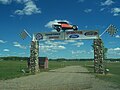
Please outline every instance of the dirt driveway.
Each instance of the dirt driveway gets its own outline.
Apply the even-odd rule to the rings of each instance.
[[[86,68],[79,66],[69,66],[67,67],[58,69],[49,71],[50,72],[43,72],[39,74],[35,75],[32,75],[24,77],[14,79],[10,80],[0,81],[0,90],[120,90],[120,89],[117,88],[117,86],[109,82],[106,82],[98,79],[93,76],[95,75],[91,75]]]

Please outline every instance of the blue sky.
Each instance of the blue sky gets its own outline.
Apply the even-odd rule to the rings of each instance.
[[[113,37],[112,37],[107,33],[106,33],[101,37],[103,41],[106,48],[108,48],[108,53],[107,57],[110,58],[120,58],[120,6],[120,1],[118,0],[0,0],[0,56],[29,56],[29,51],[30,43],[31,39],[28,37],[24,40],[23,40],[19,37],[19,33],[25,29],[32,35],[33,33],[40,32],[48,32],[55,31],[51,28],[51,24],[55,22],[56,21],[64,21],[64,20],[69,22],[72,24],[78,25],[80,31],[81,30],[94,30],[98,29],[100,34],[111,24],[115,25],[118,29],[118,33]],[[57,41],[59,40],[52,41],[46,40],[48,41],[40,41],[40,56],[46,56],[49,58],[93,58],[93,51],[91,46],[93,42],[93,40],[83,40]]]

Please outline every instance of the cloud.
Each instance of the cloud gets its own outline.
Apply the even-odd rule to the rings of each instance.
[[[117,48],[110,48],[108,49],[108,53],[107,54],[111,56],[109,57],[114,56],[119,56],[120,54],[120,47],[115,47]]]
[[[111,11],[112,14],[113,12],[113,16],[119,16],[120,14],[120,8],[112,8]]]
[[[87,53],[85,50],[81,50],[73,51],[72,49],[71,53],[74,54],[76,54]]]
[[[109,57],[113,58],[114,55],[114,59],[115,58],[120,57],[120,47],[115,47],[117,48],[112,48],[108,49],[108,54],[107,52],[108,57]]]
[[[50,28],[52,28],[52,24],[54,24],[58,22],[68,22],[69,24],[69,21],[65,20],[52,20],[54,21],[49,21],[45,26],[45,27]]]
[[[75,40],[65,40],[65,42],[70,43],[75,43],[77,41]]]
[[[118,55],[119,52],[120,54],[120,47],[115,47],[117,48],[110,48],[108,49],[108,53],[106,54],[111,55]]]
[[[111,48],[107,50],[109,51],[120,51],[120,48],[118,47],[116,48]]]
[[[120,35],[117,35],[114,37],[119,38],[120,38]]]
[[[57,52],[59,50],[63,50],[67,48],[64,46],[62,46],[66,44],[66,42],[57,42],[49,41],[49,40],[45,42],[41,44],[40,43],[40,47],[39,45],[41,51],[44,52],[49,52],[47,51],[53,52]]]
[[[58,46],[58,49],[66,49],[66,47],[64,46],[60,46],[62,45]]]
[[[14,13],[18,15],[29,15],[41,13],[40,9],[38,8],[37,7],[33,1],[29,1],[25,3],[25,5],[24,9],[20,10],[16,10]]]
[[[106,0],[105,2],[101,2],[102,7],[103,6],[107,6],[106,5],[108,6],[111,5],[115,3],[113,0]]]
[[[14,45],[13,46],[23,49],[27,49],[25,48],[27,47],[23,46],[17,42],[13,42]]]
[[[0,40],[0,43],[6,43],[7,41]]]
[[[78,47],[79,47],[85,44],[83,43],[85,42],[78,42],[74,44],[71,44]]]
[[[0,0],[0,3],[3,4],[8,5],[6,4],[11,4],[12,2],[16,2],[18,4],[23,4],[25,7],[23,9],[19,10],[19,9],[14,11],[14,14],[21,15],[29,15],[36,14],[40,14],[41,12],[40,8],[38,8],[34,2],[34,0]]]
[[[40,45],[40,50],[42,50],[42,52],[50,51],[51,52],[56,52],[56,50],[62,50],[66,49],[66,47],[61,45],[57,46],[53,45]]]
[[[9,4],[13,1],[11,0],[0,0],[0,3],[5,4]]]
[[[12,2],[23,3],[30,1],[33,1],[31,0],[0,0],[0,3],[4,4],[8,5],[6,4],[11,4]]]
[[[106,8],[101,8],[100,11],[104,11],[105,9]]]
[[[18,3],[25,3],[29,1],[32,1],[30,0],[13,0],[16,1]]]
[[[3,49],[4,52],[9,52],[11,50],[7,49]]]
[[[92,12],[92,9],[85,9],[84,11],[85,13],[89,13]]]

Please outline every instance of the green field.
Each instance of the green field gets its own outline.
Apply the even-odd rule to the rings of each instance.
[[[0,61],[0,80],[4,80],[8,79],[15,78],[23,76],[30,75],[27,73],[25,74],[20,70],[25,69],[26,71],[27,67],[27,62],[25,61],[12,61],[8,60],[10,61]],[[115,62],[117,63],[113,62],[108,63],[106,64],[107,68],[111,69],[110,70],[109,74],[105,75],[98,75],[94,74],[95,76],[103,80],[104,80],[120,84],[120,76],[119,78],[120,74],[120,69],[119,71],[120,67],[120,62]],[[85,67],[91,72],[93,72],[93,62],[89,61],[49,61],[49,70],[60,68],[62,68],[66,66],[71,66],[80,65]],[[40,70],[43,71],[45,70]]]
[[[106,67],[109,68],[110,71],[109,72],[107,75],[96,75],[96,77],[100,78],[100,79],[112,82],[120,84],[120,62],[109,62],[111,63],[107,63]]]
[[[9,79],[19,77],[24,76],[24,75],[21,70],[26,68],[26,61],[12,61],[8,60],[10,61],[0,61],[0,79],[1,79],[5,80],[3,79]]]

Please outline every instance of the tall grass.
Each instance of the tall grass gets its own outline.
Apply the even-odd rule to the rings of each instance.
[[[22,76],[24,76],[23,72],[21,70],[26,68],[26,61],[12,61],[8,60],[10,61],[0,61],[0,79],[4,79],[2,80],[7,79],[14,78]]]

